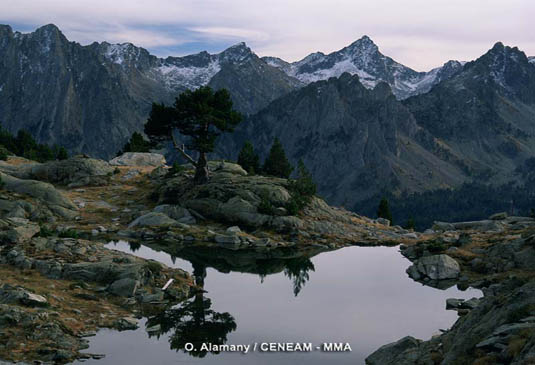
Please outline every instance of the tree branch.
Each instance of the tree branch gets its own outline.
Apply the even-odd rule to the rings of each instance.
[[[197,167],[197,163],[191,156],[186,153],[184,149],[180,147],[180,146],[175,139],[175,137],[171,134],[172,139],[175,150],[176,149],[181,153],[183,157],[196,167]]]

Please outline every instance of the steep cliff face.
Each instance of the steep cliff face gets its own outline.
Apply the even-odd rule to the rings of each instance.
[[[418,125],[411,114],[394,96],[386,83],[380,83],[372,90],[365,88],[356,76],[345,73],[341,77],[313,83],[271,103],[268,107],[244,122],[234,137],[233,145],[226,140],[222,145],[228,148],[224,153],[236,153],[244,140],[251,140],[263,157],[265,157],[275,137],[280,138],[292,163],[302,159],[310,170],[318,184],[320,194],[332,203],[352,207],[359,201],[384,189],[393,190],[418,190],[435,187],[445,184],[457,184],[463,177],[460,168],[449,162],[443,161],[432,153],[434,143],[432,137]],[[427,150],[426,143],[430,146]]]
[[[300,83],[261,60],[244,44],[239,44],[213,56],[205,52],[190,56],[159,59],[144,49],[128,43],[115,45],[104,42],[84,46],[68,41],[55,25],[46,25],[27,35],[15,32],[8,26],[0,26],[0,122],[13,133],[22,128],[29,130],[40,142],[62,144],[72,152],[82,152],[101,157],[111,157],[118,151],[133,132],[142,129],[153,101],[170,103],[182,91],[208,84],[214,78],[213,86],[217,88],[225,87],[229,89],[234,98],[236,108],[246,114],[256,112],[272,100],[294,89]]]
[[[525,54],[516,48],[507,47],[498,42],[492,49],[478,59],[465,65],[463,70],[451,78],[439,84],[428,93],[407,99],[404,103],[415,117],[418,124],[423,127],[466,162],[473,177],[483,176],[503,181],[512,178],[513,170],[525,160],[535,154],[535,66],[531,64]]]

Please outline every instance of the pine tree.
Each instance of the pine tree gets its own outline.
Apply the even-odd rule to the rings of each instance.
[[[243,146],[238,156],[238,164],[250,174],[260,173],[260,167],[259,156],[255,151],[253,146],[250,141],[246,141]]]
[[[390,209],[388,201],[385,197],[383,197],[380,202],[377,212],[378,219],[379,218],[383,218],[389,220],[392,225],[393,221],[392,216]]]
[[[62,146],[58,149],[56,156],[58,160],[65,160],[69,158],[67,150]]]
[[[179,95],[173,106],[168,107],[163,104],[154,103],[144,129],[148,137],[154,142],[161,142],[165,140],[171,140],[175,149],[189,162],[195,166],[194,184],[202,184],[208,182],[209,176],[207,154],[214,151],[217,138],[224,132],[233,132],[235,127],[241,122],[242,118],[241,114],[234,110],[230,94],[225,88],[215,91],[205,85],[193,91],[188,90]],[[176,141],[173,134],[175,130],[190,140],[185,146]],[[197,161],[185,152],[185,147],[198,153]]]
[[[293,168],[287,158],[283,147],[278,138],[275,138],[274,142],[270,150],[269,154],[264,163],[263,169],[263,173],[273,176],[284,178],[289,178],[289,177],[293,170]]]
[[[407,221],[405,228],[408,229],[413,229],[414,231],[415,227],[415,221],[413,217],[411,216],[410,216]]]

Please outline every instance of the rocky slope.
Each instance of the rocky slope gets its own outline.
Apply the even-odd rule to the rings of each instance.
[[[475,61],[467,63],[463,70],[450,79],[439,84],[428,93],[408,99],[404,103],[414,116],[417,123],[438,139],[445,148],[464,161],[468,172],[472,177],[483,176],[496,182],[511,179],[515,168],[535,154],[535,118],[535,68],[522,51],[496,43],[494,47]]]
[[[396,194],[455,187],[469,181],[498,184],[523,181],[516,168],[535,155],[534,124],[535,109],[534,90],[535,68],[521,51],[498,43],[484,55],[475,61],[468,63],[451,77],[434,86],[429,92],[401,101],[396,100],[385,83],[380,83],[372,90],[366,88],[360,76],[344,74],[338,78],[312,83],[273,102],[266,108],[246,120],[232,137],[232,141],[225,140],[220,150],[220,155],[236,157],[245,139],[252,141],[262,157],[266,157],[268,149],[275,137],[280,139],[293,163],[302,158],[318,183],[320,193],[332,204],[341,205],[358,210],[358,202],[386,191]]]
[[[152,102],[171,102],[182,91],[208,84],[214,77],[213,86],[217,88],[224,87],[230,90],[237,109],[246,114],[255,112],[276,98],[295,88],[299,82],[261,60],[243,43],[234,46],[218,54],[211,55],[206,52],[183,57],[157,58],[144,49],[128,43],[123,44],[95,43],[85,46],[67,40],[55,25],[43,26],[32,33],[24,34],[13,32],[8,25],[0,25],[0,111],[2,125],[13,133],[22,128],[29,130],[39,142],[63,145],[72,152],[82,152],[104,157],[111,157],[122,147],[133,131],[140,131],[146,120]]]
[[[432,136],[418,124],[408,109],[397,100],[386,83],[381,83],[371,90],[364,87],[358,76],[345,73],[341,77],[313,83],[271,103],[269,107],[254,115],[241,125],[232,137],[233,141],[224,140],[221,144],[221,155],[237,156],[237,152],[245,140],[251,140],[263,159],[266,155],[275,137],[279,138],[292,162],[302,159],[317,183],[321,195],[332,204],[353,208],[357,203],[383,190],[406,191],[416,191],[435,188],[445,185],[454,186],[462,182],[464,175],[462,167],[443,157],[448,155],[435,152],[438,148]]]
[[[381,81],[388,83],[391,87],[394,94],[397,98],[402,99],[429,91],[433,86],[450,77],[462,68],[462,63],[455,61],[449,61],[442,66],[427,72],[418,72],[393,60],[393,59],[382,54],[375,43],[368,36],[364,36],[352,44],[338,51],[326,55],[320,52],[313,53],[299,61],[289,63],[274,57],[263,57],[267,63],[282,70],[290,76],[294,77],[307,84],[311,82],[328,79],[332,77],[338,77],[345,72],[358,75],[363,85],[368,88],[373,88]]]

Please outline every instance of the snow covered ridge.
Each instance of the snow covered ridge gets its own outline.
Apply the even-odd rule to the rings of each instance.
[[[226,64],[239,64],[248,60],[256,56],[245,43],[239,43],[230,47],[218,54],[210,54],[206,52],[180,57],[168,57],[164,59],[150,56],[148,52],[142,48],[137,47],[129,43],[117,44],[109,44],[105,42],[100,45],[100,51],[102,55],[112,63],[122,66],[123,68],[134,67],[139,68],[138,64],[145,53],[146,59],[153,58],[152,62],[148,61],[151,64],[145,72],[152,78],[163,83],[170,90],[185,89],[194,89],[204,85],[208,84],[212,77],[220,71],[222,66]]]
[[[380,53],[377,46],[368,36],[364,36],[345,48],[326,55],[320,52],[312,53],[300,61],[289,63],[275,57],[264,57],[265,61],[271,66],[279,68],[290,76],[294,77],[306,84],[321,80],[325,80],[331,77],[338,77],[345,72],[358,75],[362,84],[368,88],[373,88],[381,81],[387,82],[391,87],[394,94],[400,99],[429,91],[433,86],[442,80],[447,78],[462,68],[463,64],[457,61],[450,61],[443,65],[428,72],[417,72]]]

